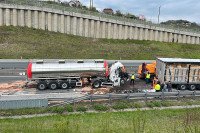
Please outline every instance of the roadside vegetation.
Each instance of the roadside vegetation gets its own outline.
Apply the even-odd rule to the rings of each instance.
[[[21,59],[19,58],[27,59],[87,59],[111,59],[118,60],[116,59],[129,60],[155,60],[156,57],[169,57],[192,58],[196,59],[200,58],[199,49],[200,51],[200,45],[170,43],[150,41],[138,40],[101,39],[89,38],[58,33],[41,30],[39,30],[32,28],[22,27],[4,26],[0,26],[0,59]]]
[[[130,102],[129,102],[126,100],[114,100],[110,105],[109,101],[103,101],[105,102],[99,101],[94,101],[91,105],[91,103],[86,101],[84,102],[79,102],[74,104],[76,105],[67,105],[54,107],[40,108],[32,108],[14,109],[0,110],[0,116],[11,116],[26,115],[39,114],[50,113],[63,114],[68,113],[79,112],[94,111],[101,112],[110,111],[108,112],[117,111],[122,111],[125,109],[131,109],[150,108],[162,107],[179,106],[198,105],[200,105],[200,99],[198,98],[195,99],[197,100],[183,99],[179,101],[166,101],[150,100],[146,103],[143,101],[138,101],[130,100]]]
[[[105,133],[103,132],[110,133],[116,132],[119,133],[141,133],[145,132],[160,133],[183,133],[181,132],[187,133],[200,132],[200,127],[198,123],[200,122],[200,108],[193,109],[178,109],[176,110],[172,109],[162,110],[158,110],[140,111],[140,110],[133,112],[118,112],[94,113],[73,114],[69,115],[59,115],[40,117],[29,118],[15,119],[7,118],[9,119],[0,119],[1,132],[7,132],[11,133],[18,132],[24,133],[27,132],[36,133],[41,132],[45,132],[52,133],[50,132],[65,133]]]

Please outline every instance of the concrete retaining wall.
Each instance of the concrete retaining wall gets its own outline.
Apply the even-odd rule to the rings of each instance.
[[[11,25],[16,26],[22,26],[33,27],[33,28],[70,34],[87,37],[115,39],[129,39],[146,40],[150,40],[168,42],[172,42],[194,44],[200,44],[200,34],[198,34],[167,29],[151,26],[141,24],[137,24],[121,21],[109,19],[93,16],[77,13],[48,8],[43,8],[39,7],[16,5],[4,4],[0,4],[0,26],[4,25],[9,26]]]

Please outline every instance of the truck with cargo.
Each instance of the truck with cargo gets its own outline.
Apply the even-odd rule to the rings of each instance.
[[[172,85],[177,86],[178,89],[183,90],[189,89],[191,90],[200,89],[200,59],[191,59],[173,58],[157,58],[156,61],[156,73],[159,81],[161,81],[161,83],[171,81]]]
[[[124,84],[128,79],[128,75],[125,71],[124,66],[121,62],[116,62],[109,67],[108,66],[107,62],[103,60],[95,60],[85,61],[81,60],[73,61],[60,60],[55,62],[45,62],[44,60],[40,60],[38,61],[29,63],[27,70],[28,82],[35,81],[37,82],[37,87],[39,90],[43,90],[47,88],[54,90],[59,88],[64,89],[68,89],[69,87],[73,88],[77,86],[82,86],[84,83],[84,79],[88,80],[92,85],[93,88],[98,88],[102,86],[119,86]]]

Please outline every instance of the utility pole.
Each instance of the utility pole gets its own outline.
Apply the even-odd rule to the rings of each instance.
[[[94,8],[93,7],[93,0],[90,0],[90,9]]]
[[[159,6],[158,19],[158,24],[159,24],[160,12],[161,6]]]

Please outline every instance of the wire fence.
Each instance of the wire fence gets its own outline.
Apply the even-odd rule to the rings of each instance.
[[[140,93],[136,93],[118,94],[114,94],[96,95],[89,95],[81,97],[71,99],[55,98],[50,98],[47,100],[52,101],[64,101],[61,103],[56,104],[49,106],[52,107],[69,104],[74,104],[74,106],[76,102],[80,102],[84,100],[89,100],[91,105],[94,101],[99,100],[107,100],[111,104],[113,100],[121,100],[126,99],[129,103],[131,99],[132,100],[144,100],[145,102],[149,102],[147,101],[154,98],[157,100],[161,100],[163,101],[169,99],[173,99],[180,100],[180,98],[184,98],[188,97],[194,99],[197,97],[200,97],[200,91],[179,91],[175,92],[156,92]]]
[[[183,31],[196,33],[200,33],[199,29],[183,28],[176,25],[169,25],[159,24],[153,23],[149,21],[140,20],[136,19],[131,19],[129,18],[116,16],[107,14],[100,12],[94,12],[87,10],[79,8],[75,8],[66,6],[64,6],[57,4],[50,4],[44,1],[30,0],[0,0],[0,3],[5,4],[22,5],[34,6],[39,7],[43,7],[55,9],[66,11],[73,12],[95,16],[105,18],[112,19],[120,21],[123,21],[136,24],[141,24],[149,26],[153,26],[163,28],[175,30],[179,31]]]

